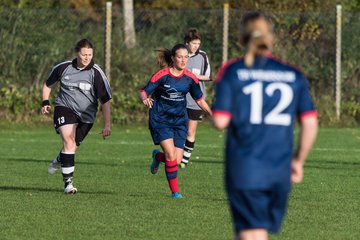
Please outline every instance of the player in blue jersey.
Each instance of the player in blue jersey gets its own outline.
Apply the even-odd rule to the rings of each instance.
[[[173,198],[181,198],[177,176],[178,164],[181,160],[183,156],[183,149],[185,144],[187,133],[188,116],[186,109],[186,94],[190,93],[200,107],[209,114],[212,114],[211,110],[203,98],[203,94],[200,88],[197,77],[186,68],[189,53],[187,47],[183,44],[176,44],[171,51],[165,49],[158,60],[160,65],[169,65],[153,75],[148,83],[142,90],[140,96],[143,103],[149,108],[149,127],[152,138],[155,145],[160,145],[163,151],[154,150],[152,155],[153,159],[150,168],[152,174],[156,174],[161,162],[165,163],[165,172]]]
[[[286,210],[288,196],[292,183],[301,183],[303,176],[303,166],[306,158],[315,140],[317,131],[317,115],[309,92],[307,80],[299,71],[270,57],[270,50],[273,44],[273,38],[272,23],[263,13],[255,12],[245,15],[242,22],[242,42],[246,49],[245,58],[230,61],[219,70],[217,77],[216,95],[213,108],[214,114],[214,124],[218,129],[228,128],[225,154],[226,162],[225,174],[226,188],[231,209],[237,239],[250,239],[263,240],[268,239],[268,231],[276,233],[279,229]],[[299,144],[297,150],[292,154],[294,125],[298,118],[300,125]]]

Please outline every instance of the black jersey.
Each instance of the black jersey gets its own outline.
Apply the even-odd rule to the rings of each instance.
[[[65,61],[54,66],[46,82],[47,87],[53,87],[59,80],[60,84],[60,89],[55,101],[55,106],[62,106],[71,109],[79,118],[81,122],[88,123],[92,123],[95,121],[98,104],[98,98],[102,104],[105,103],[111,99],[111,91],[109,83],[105,74],[99,66],[92,61],[90,64],[83,69],[78,69],[76,65],[76,58],[72,61]]]

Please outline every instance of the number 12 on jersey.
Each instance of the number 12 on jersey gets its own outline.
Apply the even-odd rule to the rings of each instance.
[[[250,84],[243,88],[243,93],[250,96],[250,100],[251,104],[250,109],[250,124],[261,124],[274,125],[289,126],[291,123],[291,113],[282,113],[291,103],[293,99],[293,91],[291,87],[285,83],[280,82],[276,82],[268,84],[263,91],[264,86],[264,82],[255,82]],[[280,91],[280,98],[278,102],[272,110],[263,117],[262,115],[264,103],[264,94],[270,97],[273,97],[276,91]]]

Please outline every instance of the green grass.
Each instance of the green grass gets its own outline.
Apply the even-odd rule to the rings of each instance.
[[[45,126],[31,127],[16,125],[7,126],[2,123],[0,130],[0,239],[232,239],[232,227],[226,197],[223,186],[223,165],[222,154],[224,134],[203,123],[200,127],[192,166],[179,172],[180,187],[185,199],[171,200],[162,165],[159,174],[154,176],[149,173],[149,167],[151,151],[154,147],[146,127],[126,126],[113,128],[113,136],[104,141],[97,135],[101,128],[95,127],[77,152],[76,161],[75,185],[79,191],[76,196],[67,196],[63,194],[61,174],[49,176],[46,169],[62,144],[49,124]],[[294,187],[291,196],[289,208],[282,230],[279,235],[271,236],[271,239],[360,239],[360,147],[360,129],[321,129],[315,148],[311,154],[305,168],[305,178],[303,184]]]

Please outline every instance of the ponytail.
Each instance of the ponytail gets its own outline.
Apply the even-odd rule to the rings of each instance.
[[[159,48],[155,50],[157,53],[157,61],[158,65],[162,68],[169,67],[173,66],[173,62],[172,57],[175,57],[177,50],[181,49],[185,49],[188,50],[187,46],[183,44],[177,44],[170,50],[166,48]]]
[[[157,58],[157,64],[162,68],[168,67],[173,65],[173,62],[171,56],[171,51],[169,49],[165,48],[159,48],[155,50],[157,53],[156,60]]]

